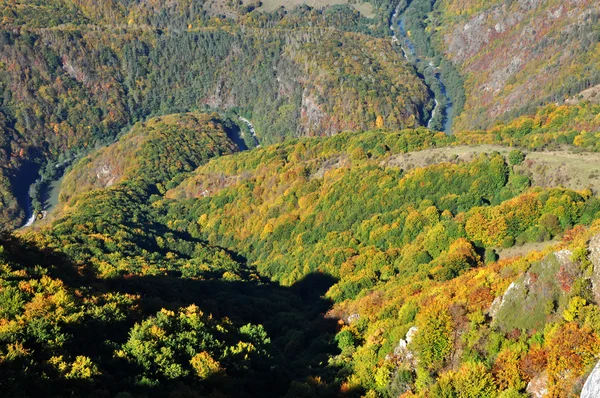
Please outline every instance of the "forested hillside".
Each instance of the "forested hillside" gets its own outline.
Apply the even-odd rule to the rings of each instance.
[[[534,112],[538,106],[562,101],[600,83],[600,78],[597,67],[599,54],[600,30],[599,25],[600,7],[597,1],[560,1],[556,0],[518,1],[440,0],[435,3],[435,9],[427,21],[427,29],[434,32],[436,45],[457,65],[465,78],[466,99],[465,112],[456,123],[456,129],[487,128],[496,120],[507,121],[524,113]]]
[[[14,0],[0,3],[0,395],[8,397],[165,397],[578,398],[586,382],[600,378],[600,146],[600,80],[596,69],[600,10],[594,1],[522,0],[510,1],[448,0],[354,1],[210,0]]]
[[[310,290],[299,283],[291,287],[282,287],[262,279],[246,266],[242,258],[171,230],[153,220],[147,198],[152,191],[142,184],[131,184],[87,196],[72,215],[54,224],[51,232],[3,239],[1,290],[2,310],[0,369],[2,389],[5,396],[59,396],[82,395],[111,396],[128,393],[163,397],[168,392],[182,395],[203,396],[213,393],[252,396],[268,391],[281,396],[293,387],[292,380],[302,380],[313,372],[334,348],[330,343],[331,324],[318,315],[328,307],[314,287],[328,283],[325,276],[306,277]]]
[[[526,397],[536,388],[547,388],[555,397],[572,396],[600,354],[596,268],[597,237],[600,202],[590,190],[533,187],[522,166],[529,153],[513,149],[466,158],[452,157],[475,133],[451,136],[422,129],[387,132],[346,133],[327,138],[306,138],[238,153],[224,130],[228,124],[216,115],[197,114],[163,116],[138,125],[118,142],[81,160],[64,179],[63,210],[51,224],[3,240],[3,343],[0,365],[7,389],[33,394],[47,388],[59,397],[70,391],[95,391],[100,397],[123,393],[160,396],[167,390],[199,397],[208,394],[298,396],[404,396]],[[447,151],[449,159],[410,165],[409,159],[434,148]],[[509,126],[502,132],[476,133],[483,140],[508,145]],[[504,254],[546,241],[541,252],[508,259]],[[115,173],[110,185],[96,171],[107,163]],[[564,145],[560,135],[549,132],[546,145]],[[170,155],[162,161],[160,148],[167,148]]]
[[[159,190],[163,192],[177,184],[185,174],[195,170],[199,166],[214,157],[247,149],[235,124],[230,120],[220,120],[217,114],[210,115],[189,113],[153,118],[146,122],[136,124],[129,133],[121,137],[118,142],[96,152],[75,165],[63,182],[61,188],[61,202],[68,202],[71,196],[98,188],[106,188],[126,180],[141,180],[157,183]]]
[[[442,134],[434,135],[425,131],[398,134],[364,133],[357,137],[341,135],[324,142],[300,141],[210,162],[166,196],[177,200],[166,217],[180,228],[177,214],[188,214],[190,221],[188,232],[225,247],[234,247],[256,262],[257,270],[290,284],[309,272],[321,271],[340,277],[347,273],[349,281],[340,280],[340,298],[351,298],[356,290],[377,282],[380,273],[384,279],[412,271],[448,280],[461,271],[432,261],[458,238],[465,238],[485,249],[552,238],[553,233],[537,223],[539,219],[553,218],[551,207],[560,206],[564,212],[563,227],[590,221],[596,216],[596,199],[589,192],[578,194],[556,190],[525,193],[530,185],[528,177],[510,171],[509,161],[498,154],[482,155],[467,163],[450,164],[442,163],[408,171],[385,165],[390,154],[445,144],[456,141]],[[391,262],[383,269],[373,268],[373,257],[381,256]],[[199,198],[186,209],[186,197]],[[350,265],[354,263],[368,265],[369,271]]]
[[[28,186],[36,179],[39,167],[71,160],[97,145],[109,143],[125,128],[150,116],[195,110],[232,109],[253,121],[262,143],[266,144],[297,136],[334,134],[341,131],[373,128],[377,125],[392,128],[413,127],[425,123],[432,106],[428,89],[388,40],[350,31],[369,31],[368,25],[347,8],[275,15],[259,13],[256,20],[250,16],[234,24],[235,19],[212,17],[193,5],[176,2],[162,14],[154,11],[161,5],[104,4],[106,10],[86,3],[52,2],[3,3],[3,20],[0,26],[0,124],[4,133],[2,139],[2,222],[17,227],[23,219]],[[48,19],[32,17],[37,13],[43,13]],[[318,17],[319,23],[306,22]]]

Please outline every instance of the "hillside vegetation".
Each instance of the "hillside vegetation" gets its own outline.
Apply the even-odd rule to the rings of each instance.
[[[61,201],[68,202],[69,198],[80,193],[99,188],[106,188],[126,180],[141,180],[158,183],[163,191],[177,184],[173,181],[192,171],[213,157],[236,152],[246,148],[235,125],[229,120],[221,121],[217,115],[187,113],[154,118],[144,123],[136,124],[129,133],[121,137],[117,143],[99,150],[75,165],[64,180],[61,187]]]
[[[435,31],[436,44],[460,69],[465,78],[466,100],[465,111],[456,122],[456,129],[487,128],[496,120],[506,121],[517,115],[532,112],[539,106],[563,101],[587,89],[600,83],[600,75],[594,65],[598,64],[600,36],[599,24],[600,6],[594,1],[565,2],[556,0],[536,1],[518,1],[442,0],[436,2],[436,6],[428,21],[428,29]]]
[[[600,353],[595,250],[595,238],[600,201],[588,190],[534,187],[521,166],[528,156],[514,150],[478,154],[471,158],[400,169],[393,160],[426,149],[452,147],[464,139],[422,129],[396,132],[374,131],[316,139],[306,138],[229,155],[234,149],[216,115],[188,114],[161,117],[140,125],[116,143],[80,161],[65,178],[74,189],[63,197],[69,208],[48,226],[4,239],[3,322],[1,371],[11,375],[7,387],[30,394],[48,387],[58,397],[69,391],[94,391],[103,396],[121,392],[159,396],[167,391],[203,396],[211,393],[252,395],[323,396],[448,396],[525,396],[530,380],[541,384],[556,396],[571,396]],[[499,261],[496,253],[504,248],[562,238],[559,248]],[[118,161],[120,172],[108,188],[94,172],[101,163]],[[170,147],[172,161],[200,165],[197,170],[169,166],[152,147]],[[198,136],[198,145],[192,152],[178,141]]]
[[[282,14],[250,14],[242,21],[212,16],[189,2],[175,2],[158,13],[159,3],[136,4],[104,2],[103,7],[95,8],[92,3],[51,2],[3,3],[0,37],[0,124],[2,131],[0,166],[3,205],[0,211],[0,220],[9,227],[18,226],[23,218],[28,186],[36,179],[37,169],[44,167],[48,170],[112,141],[124,129],[150,116],[198,110],[233,110],[252,120],[263,144],[278,142],[290,137],[333,134],[345,130],[357,130],[385,126],[392,129],[413,127],[426,123],[426,110],[432,107],[429,92],[414,70],[386,40],[373,37],[367,24],[347,8]],[[32,17],[40,12],[49,19]]]
[[[281,2],[201,0],[17,0],[0,2],[0,395],[8,397],[147,397],[550,398],[576,398],[600,360],[600,113],[597,63],[600,7],[592,0],[441,0]]]

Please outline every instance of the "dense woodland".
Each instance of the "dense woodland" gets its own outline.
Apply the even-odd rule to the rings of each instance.
[[[68,391],[93,391],[99,396],[122,394],[160,396],[168,390],[180,395],[223,394],[301,396],[398,396],[524,396],[526,384],[545,372],[553,396],[570,396],[600,353],[596,288],[591,278],[595,266],[586,242],[598,230],[593,221],[600,217],[600,201],[589,191],[577,192],[562,188],[537,188],[516,168],[528,155],[520,151],[484,154],[467,162],[443,163],[402,171],[392,159],[423,149],[461,144],[471,136],[436,134],[424,129],[346,133],[323,139],[306,138],[229,155],[236,148],[224,130],[226,123],[216,115],[184,114],[157,118],[137,127],[114,144],[80,161],[66,178],[65,195],[54,219],[35,230],[3,238],[3,339],[6,344],[0,364],[5,388],[32,394],[48,388],[58,397]],[[498,262],[498,250],[561,238],[568,257],[550,251]],[[510,283],[534,276],[539,286],[492,309]],[[119,173],[111,186],[89,184],[99,165],[112,160]],[[179,144],[184,137],[209,140],[191,152]],[[404,352],[399,343],[413,325],[418,329]],[[537,311],[533,319],[509,305],[528,306]],[[158,148],[171,148],[171,161],[162,161]],[[201,165],[195,171],[174,164]],[[121,164],[125,152],[133,156]],[[126,166],[133,159],[139,167]],[[499,135],[489,131],[490,141]]]
[[[591,2],[570,3],[558,12],[559,2],[452,1],[373,1],[374,18],[366,18],[349,5],[262,11],[260,2],[25,0],[0,3],[0,330],[0,391],[6,397],[219,397],[223,396],[489,398],[577,397],[600,356],[600,200],[591,183],[599,176],[590,164],[589,188],[537,183],[530,159],[538,154],[594,157],[600,150],[600,106],[592,89],[597,22]],[[390,18],[396,9],[416,52],[407,57],[390,38]],[[41,211],[43,183],[63,173],[58,204],[48,215]],[[498,56],[516,42],[523,46],[522,60],[508,73]],[[28,190],[33,194],[34,225],[16,230],[25,214]],[[529,74],[542,68],[560,80],[533,84]],[[458,122],[451,135],[439,132],[447,115]],[[483,27],[496,31],[485,43],[471,40]],[[533,20],[540,28],[523,36],[523,26]],[[585,36],[589,43],[556,50]],[[434,98],[439,101],[438,115],[431,121]],[[448,101],[434,74],[442,76]],[[257,139],[242,118],[252,121]],[[451,116],[441,111],[452,104]]]
[[[470,132],[466,131],[460,133],[462,139],[467,142],[479,143],[488,142],[500,142],[511,145],[513,144],[532,149],[555,149],[563,145],[571,145],[588,151],[597,152],[600,148],[599,138],[595,132],[600,128],[600,106],[596,104],[586,103],[580,105],[570,106],[549,105],[538,109],[535,114],[519,117],[507,123],[499,123],[486,132],[478,131]]]
[[[600,76],[596,67],[599,55],[600,31],[600,5],[597,1],[566,2],[555,0],[530,2],[497,0],[486,1],[476,0],[444,0],[435,2],[434,11],[428,16],[426,29],[436,32],[432,41],[458,68],[464,78],[466,95],[465,111],[457,120],[457,130],[487,128],[498,121],[507,122],[526,113],[534,113],[538,107],[553,103],[560,103],[588,88],[600,84]]]
[[[317,12],[309,10],[280,15],[271,23],[260,23],[247,16],[242,23],[207,15],[192,6],[183,13],[177,8],[159,13],[134,7],[126,13],[128,4],[104,11],[82,4],[32,2],[27,5],[2,4],[4,20],[0,27],[0,122],[4,132],[1,144],[2,221],[16,227],[23,219],[26,195],[18,194],[17,180],[30,185],[36,178],[35,169],[77,158],[96,146],[109,143],[130,126],[151,116],[191,110],[231,110],[251,119],[264,145],[297,136],[334,134],[346,130],[357,130],[385,126],[391,129],[413,127],[426,123],[426,108],[433,107],[428,89],[388,40],[369,36],[368,25],[346,6]],[[48,20],[31,18],[33,10],[62,18]],[[124,17],[122,25],[106,25],[108,19],[119,20]],[[99,15],[91,15],[91,10],[99,11]]]

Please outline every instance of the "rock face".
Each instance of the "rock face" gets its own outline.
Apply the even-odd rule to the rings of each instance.
[[[325,126],[324,120],[328,119],[328,115],[323,110],[317,99],[311,95],[309,91],[306,88],[303,93],[301,107],[301,115],[302,125],[298,127],[303,135],[311,134],[308,132],[314,131],[318,132],[318,135],[331,135],[330,132],[325,131],[324,124]]]
[[[580,397],[583,398],[595,398],[600,397],[600,361],[595,367],[592,372],[587,379],[582,390]]]
[[[417,326],[412,326],[408,331],[405,337],[405,339],[401,339],[399,343],[394,350],[394,356],[404,361],[414,364],[414,354],[410,351],[409,346],[418,330]]]
[[[526,329],[531,330],[541,328],[547,321],[549,316],[561,316],[556,311],[565,300],[575,280],[581,276],[580,266],[571,260],[572,252],[568,250],[561,250],[553,253],[533,264],[525,274],[513,282],[501,297],[495,299],[488,312],[493,319],[494,324],[505,331],[516,329]]]
[[[113,167],[108,163],[101,163],[96,170],[96,175],[98,183],[101,187],[105,188],[109,187],[114,184],[115,180],[120,177],[113,174]]]
[[[542,373],[531,380],[528,384],[526,390],[529,395],[533,398],[542,398],[546,395],[548,391],[547,386],[548,382],[548,378],[546,373]]]
[[[596,235],[590,239],[588,246],[588,250],[589,254],[588,257],[593,265],[593,274],[591,278],[592,285],[595,298],[597,302],[600,302],[600,235]]]
[[[446,53],[467,77],[467,102],[464,115],[457,119],[455,127],[468,128],[491,125],[495,119],[502,118],[508,111],[521,109],[531,103],[538,103],[543,98],[546,103],[551,103],[561,96],[559,87],[565,87],[569,74],[567,65],[592,53],[590,49],[581,38],[587,37],[595,28],[595,19],[600,7],[600,2],[592,0],[553,1],[531,0],[497,1],[484,2],[477,0],[448,0],[440,3],[440,8],[446,16],[440,30],[446,46]],[[588,85],[582,85],[582,89],[588,89]]]

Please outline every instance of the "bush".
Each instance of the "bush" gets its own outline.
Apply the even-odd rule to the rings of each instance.
[[[341,331],[335,336],[335,340],[337,343],[340,350],[344,351],[347,349],[354,348],[355,346],[355,341],[354,337],[352,333],[349,329],[346,328]]]
[[[488,264],[493,263],[497,261],[499,257],[494,249],[489,248],[485,250],[485,263]]]
[[[519,234],[516,239],[515,241],[515,245],[520,246],[521,246],[527,242],[528,242],[529,238],[528,234],[526,232],[522,232],[524,233]]]
[[[525,159],[525,155],[522,151],[518,150],[514,150],[509,153],[508,158],[510,164],[514,166],[514,165],[518,165],[522,163]]]
[[[410,390],[410,386],[414,383],[414,376],[412,372],[408,369],[404,368],[399,368],[392,377],[392,378],[387,388],[389,395],[395,397],[400,396],[406,392]]]
[[[547,213],[541,217],[539,222],[541,226],[542,226],[554,236],[560,234],[562,230],[559,220],[557,216],[553,214]]]
[[[512,236],[508,236],[504,238],[502,242],[502,247],[505,248],[510,248],[514,246],[515,244],[515,240]]]

